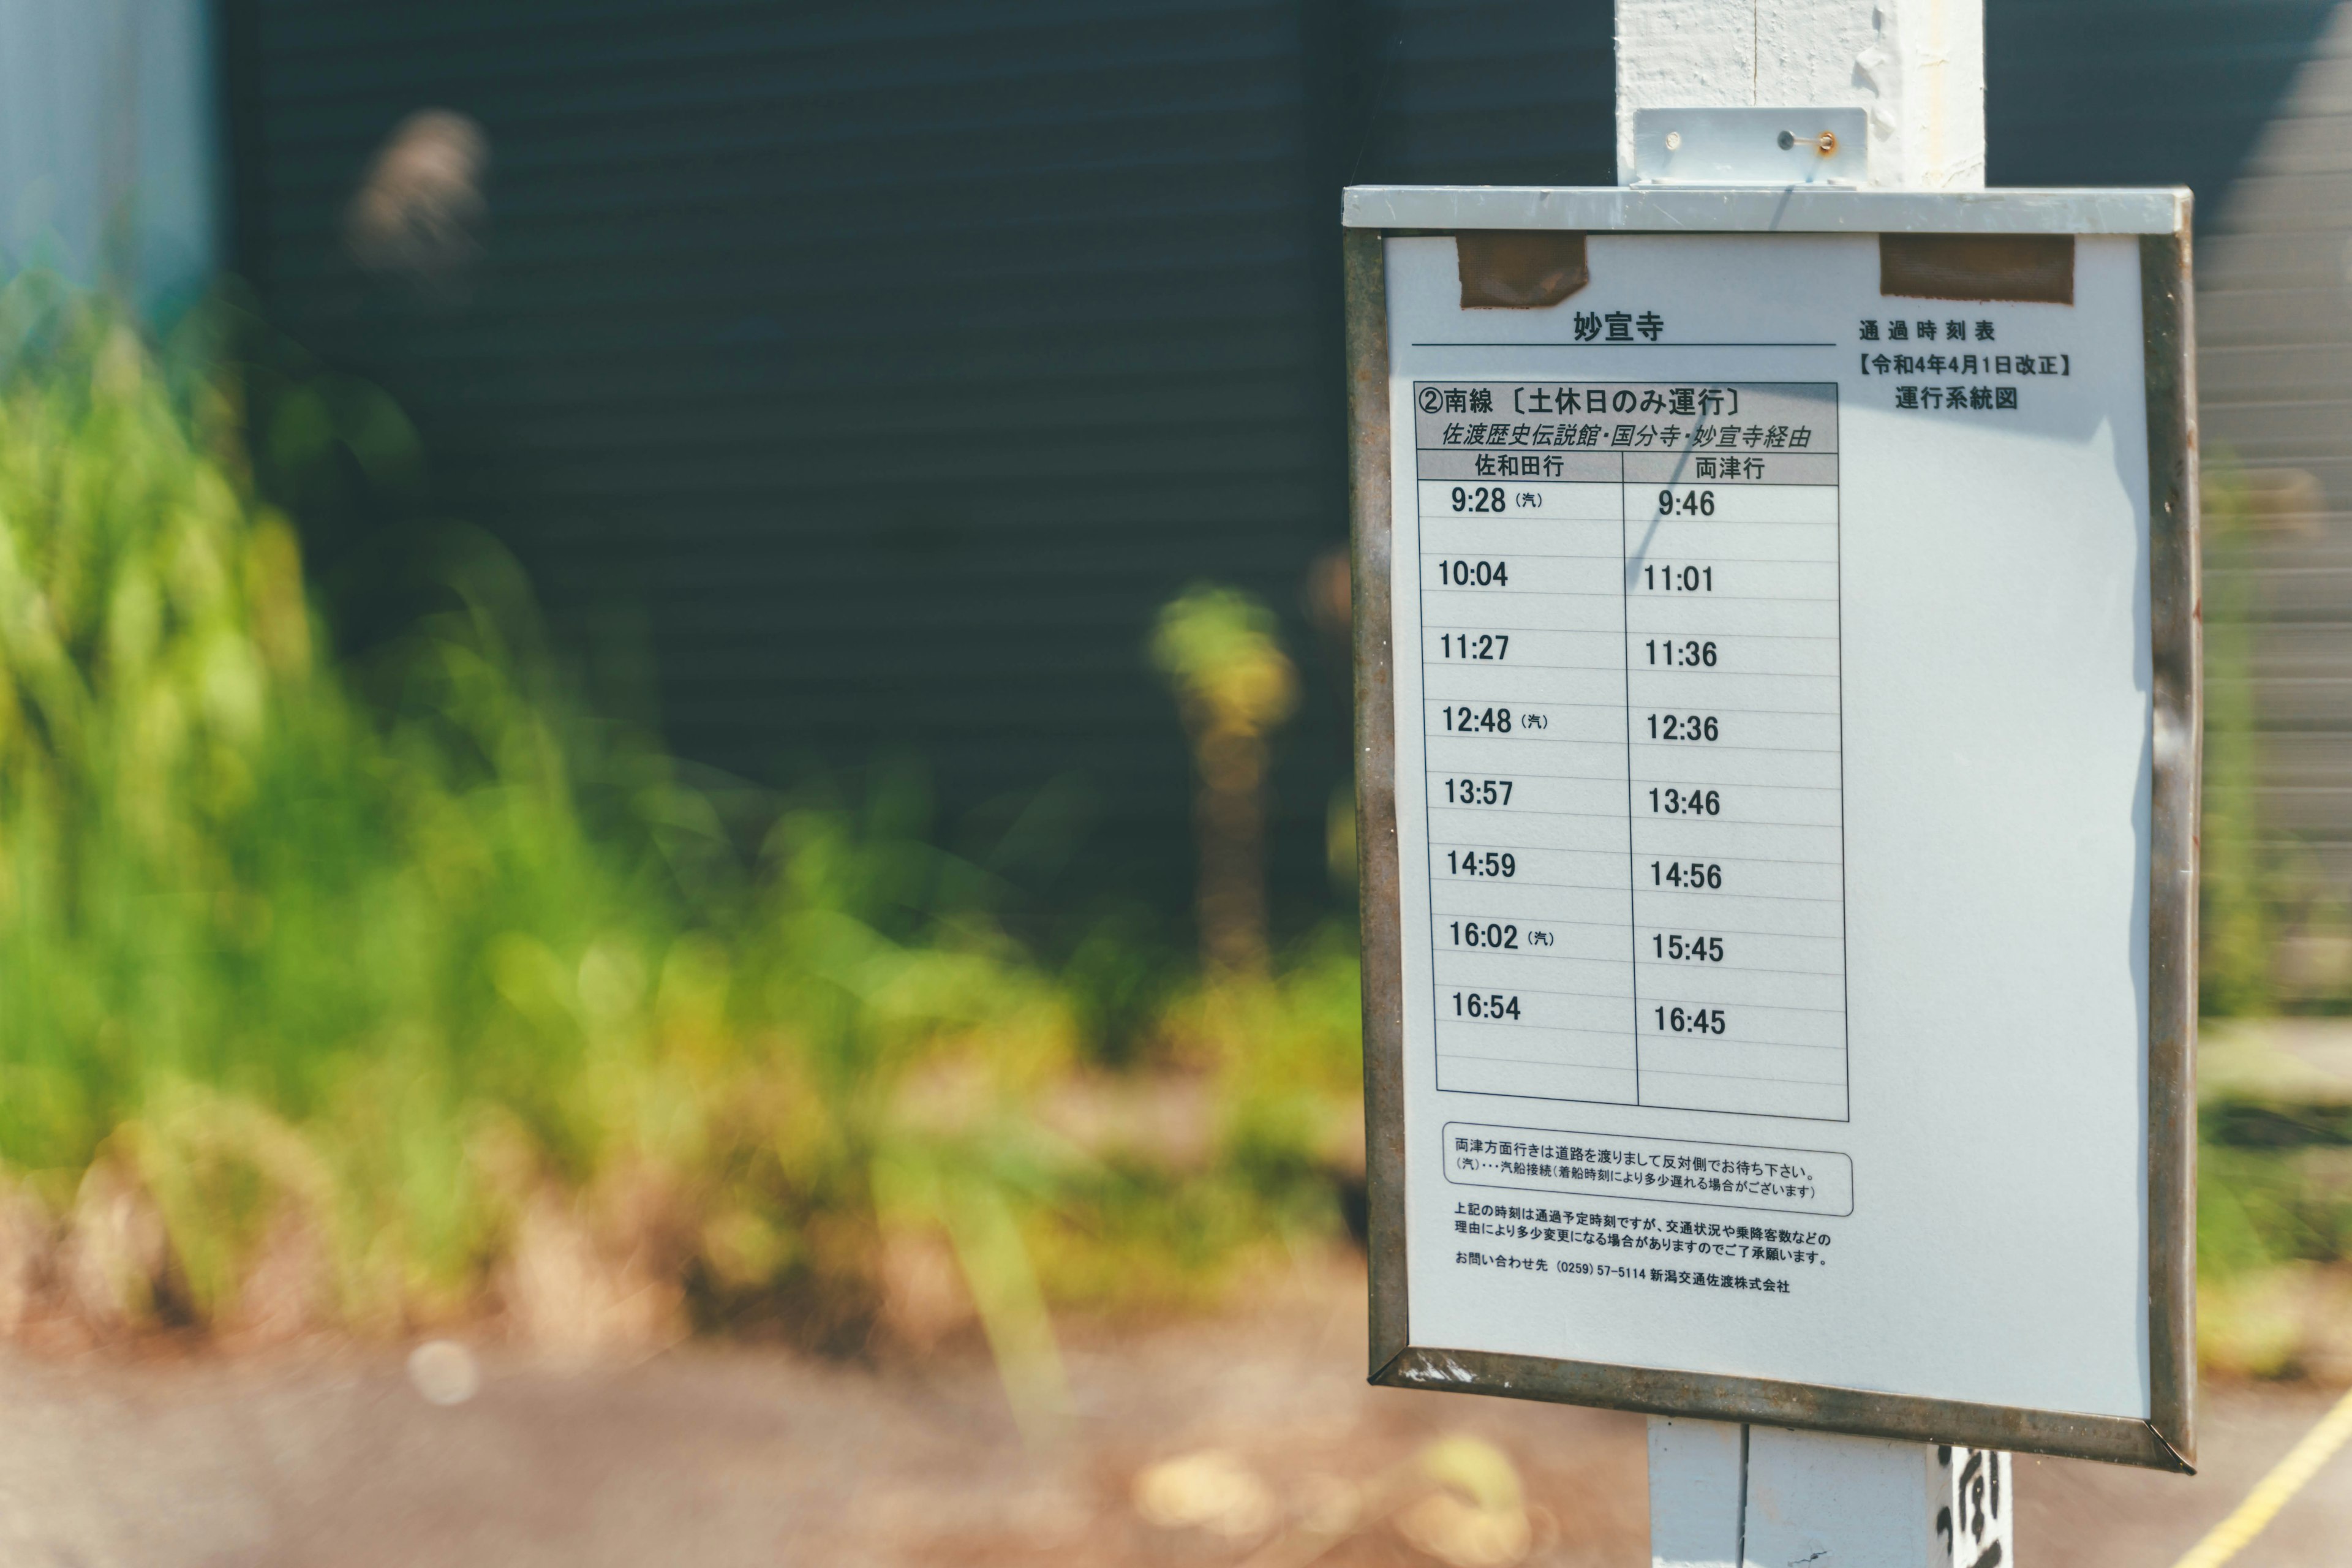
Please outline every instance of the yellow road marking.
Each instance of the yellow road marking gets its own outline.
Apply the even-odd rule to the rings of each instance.
[[[2259,1533],[2352,1436],[2352,1393],[2347,1393],[2257,1484],[2237,1508],[2175,1563],[2175,1568],[2219,1568]]]

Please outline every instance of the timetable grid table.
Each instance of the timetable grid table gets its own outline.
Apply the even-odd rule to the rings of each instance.
[[[1837,406],[1834,384],[1427,381],[1413,384],[1428,867],[1438,1088],[1503,1095],[1826,1120],[1847,1117]]]

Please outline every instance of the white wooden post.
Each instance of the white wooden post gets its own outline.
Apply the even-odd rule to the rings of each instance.
[[[1984,178],[1982,0],[1616,0],[1616,87],[1619,180],[1631,182],[1633,165],[1633,116],[1636,110],[1707,108],[1861,108],[1870,114],[1869,179],[1874,185],[1937,190],[1982,188]]]
[[[1654,1568],[1994,1568],[2014,1563],[2012,1468],[2006,1453],[1654,1416],[1649,1425],[1652,1555]]]
[[[1868,184],[1916,189],[1980,189],[1984,174],[1982,0],[1616,0],[1619,181],[1633,180],[1635,110],[1709,108],[1863,109],[1868,115]],[[2011,1467],[2007,1454],[1683,1419],[1652,1418],[1649,1434],[1652,1557],[1656,1568],[1992,1568],[2015,1563]]]

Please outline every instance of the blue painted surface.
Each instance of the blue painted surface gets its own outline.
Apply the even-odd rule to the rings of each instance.
[[[218,256],[217,121],[211,32],[206,0],[0,0],[0,242],[11,264],[56,266],[81,281],[115,280],[152,313],[166,314],[205,289]]]

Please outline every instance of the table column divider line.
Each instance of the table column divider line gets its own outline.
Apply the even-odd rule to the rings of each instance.
[[[1621,667],[1624,686],[1624,718],[1627,815],[1629,983],[1632,1003],[1635,1105],[1643,1105],[1641,1027],[1640,1023],[1637,882],[1632,754],[1632,707],[1630,690],[1631,658],[1629,519],[1627,515],[1625,458],[1621,452],[1619,486],[1621,538]]]

